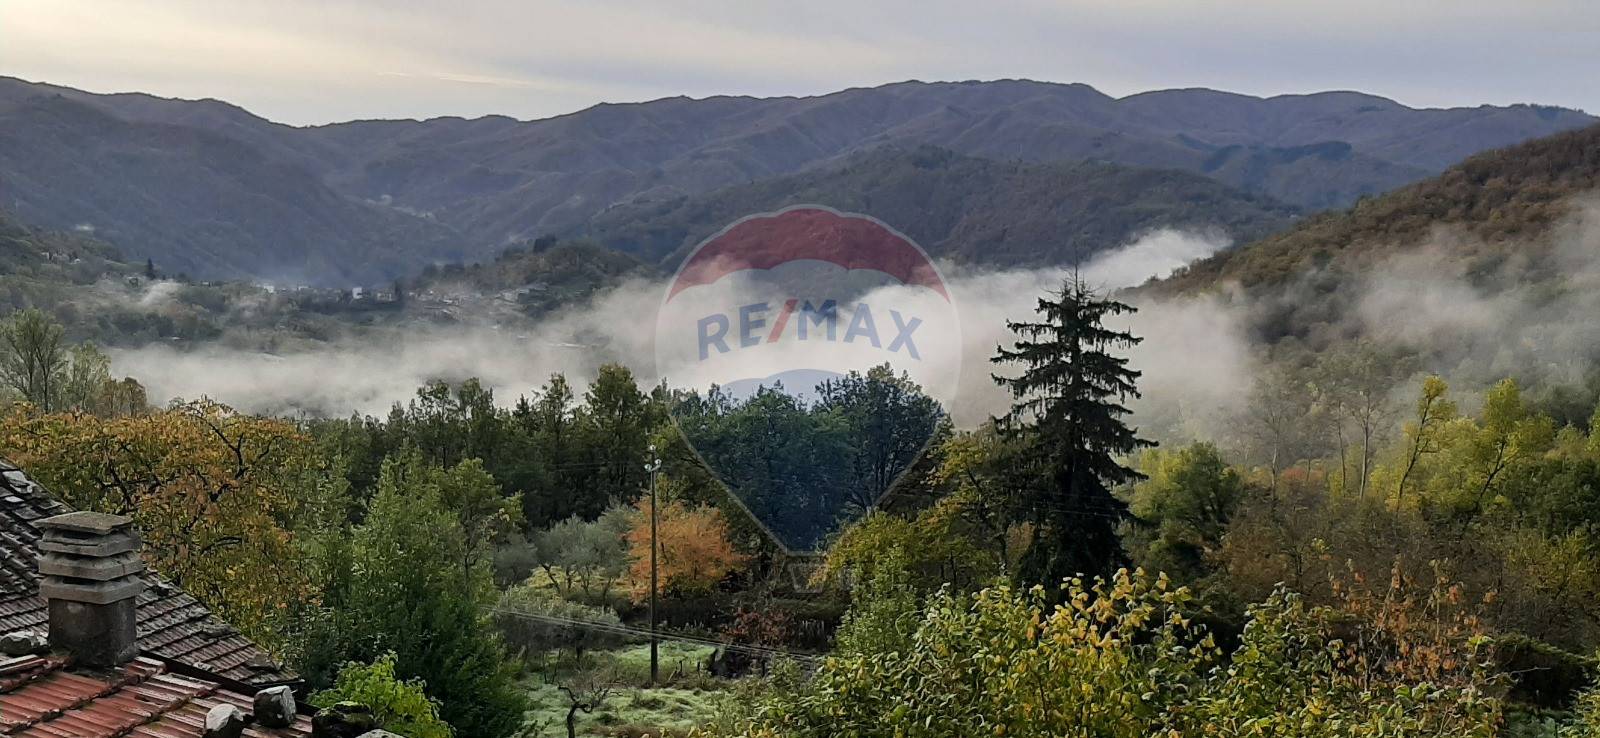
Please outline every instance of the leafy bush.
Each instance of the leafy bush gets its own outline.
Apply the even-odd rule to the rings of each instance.
[[[912,647],[911,639],[919,613],[919,602],[908,572],[900,564],[904,558],[903,550],[894,548],[881,558],[880,566],[853,591],[856,604],[846,613],[836,638],[836,647],[842,653],[878,653],[899,651]]]
[[[1600,738],[1600,684],[1580,695],[1575,708],[1573,721],[1561,729],[1559,738]]]
[[[505,591],[497,603],[494,620],[503,640],[513,649],[535,654],[562,648],[571,648],[575,658],[581,659],[586,650],[611,648],[627,641],[621,631],[623,624],[612,610],[562,599],[546,589],[524,584]]]
[[[1501,706],[1492,681],[1481,675],[1461,683],[1408,682],[1380,669],[1356,673],[1345,669],[1362,647],[1333,638],[1323,613],[1306,608],[1298,596],[1281,590],[1251,609],[1241,645],[1228,658],[1188,615],[1193,596],[1160,578],[1121,571],[1108,580],[1069,583],[1062,606],[1040,586],[1024,591],[998,586],[971,595],[939,593],[923,607],[905,644],[875,645],[867,638],[825,660],[815,676],[756,697],[740,718],[719,722],[707,735],[808,737],[884,737],[1084,735],[1137,738],[1159,735],[1281,736],[1285,738],[1439,736],[1490,738],[1501,720]],[[1460,644],[1463,661],[1478,662],[1472,644]]]
[[[632,509],[624,506],[616,506],[608,510],[597,519],[590,521],[574,516],[535,533],[530,542],[532,563],[563,598],[594,604],[605,604],[611,597],[613,587],[628,568],[629,560],[627,535],[633,523]]]
[[[395,673],[396,656],[391,652],[382,656],[369,665],[352,661],[341,669],[332,688],[318,692],[311,697],[311,702],[319,708],[328,707],[342,701],[356,702],[368,706],[383,729],[411,738],[451,738],[453,730],[439,717],[439,704],[427,696],[424,683],[421,679],[401,680]]]

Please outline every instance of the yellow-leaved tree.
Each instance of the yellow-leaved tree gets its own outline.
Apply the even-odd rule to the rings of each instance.
[[[658,555],[658,583],[660,592],[683,595],[709,592],[716,584],[745,565],[749,557],[736,550],[730,539],[728,523],[720,511],[712,506],[689,507],[679,500],[662,503],[657,523]],[[627,534],[631,564],[629,575],[633,596],[637,602],[648,597],[650,589],[650,500],[644,499],[638,504],[633,523]]]
[[[84,413],[43,413],[28,405],[18,405],[0,421],[0,451],[71,507],[133,516],[144,540],[144,555],[150,566],[251,636],[273,646],[281,643],[274,626],[292,616],[316,596],[295,531],[308,530],[328,513],[323,501],[336,499],[335,480],[313,454],[309,439],[287,422],[237,413],[222,404],[200,400],[141,415],[105,419]]]

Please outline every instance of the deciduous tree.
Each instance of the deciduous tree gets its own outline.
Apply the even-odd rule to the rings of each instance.
[[[302,551],[295,532],[327,512],[323,503],[338,495],[308,439],[288,423],[241,414],[217,403],[202,400],[143,415],[106,419],[80,413],[46,414],[31,410],[15,410],[0,423],[0,447],[35,478],[75,507],[133,516],[145,540],[144,551],[153,568],[252,635],[272,644],[278,640],[271,623],[295,613],[315,596],[301,565]]]
[[[721,512],[713,507],[706,506],[691,508],[676,500],[662,503],[657,525],[659,585],[663,593],[682,595],[707,593],[730,574],[742,568],[749,557],[737,551],[729,539],[729,529]],[[635,600],[648,598],[650,577],[650,501],[643,498],[639,503],[633,525],[627,536],[632,563],[630,572]]]

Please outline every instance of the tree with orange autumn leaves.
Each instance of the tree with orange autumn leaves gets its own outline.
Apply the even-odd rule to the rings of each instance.
[[[199,400],[144,414],[108,419],[81,413],[43,413],[27,405],[15,406],[0,422],[0,449],[55,495],[73,507],[132,516],[144,539],[144,555],[152,568],[253,637],[275,644],[279,624],[315,599],[315,589],[295,532],[310,530],[331,511],[322,501],[336,499],[338,490],[328,488],[338,477],[320,469],[310,441],[289,422],[241,414],[214,402]]]
[[[720,510],[711,506],[690,507],[681,501],[673,500],[662,503],[657,524],[659,586],[662,593],[677,595],[703,594],[710,591],[727,576],[743,567],[750,557],[736,550],[730,539],[728,523]],[[647,496],[636,505],[632,525],[626,535],[631,563],[629,573],[632,595],[635,601],[642,601],[649,596],[650,566],[650,501]]]

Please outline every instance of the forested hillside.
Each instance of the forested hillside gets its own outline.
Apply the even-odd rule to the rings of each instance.
[[[1577,111],[1533,106],[1417,109],[1356,92],[1261,98],[1203,90],[1171,90],[1115,99],[1086,86],[1017,81],[895,84],[803,98],[672,98],[637,104],[603,105],[545,120],[437,118],[425,121],[360,121],[308,128],[279,125],[222,102],[170,100],[135,94],[103,95],[7,78],[0,80],[0,170],[5,206],[30,223],[58,229],[88,226],[136,261],[152,257],[162,269],[203,279],[244,278],[341,287],[387,281],[437,262],[481,261],[512,242],[584,231],[592,218],[616,207],[650,209],[724,188],[837,167],[859,153],[883,147],[935,146],[997,162],[1059,163],[1090,162],[1182,171],[1307,210],[1341,206],[1429,175],[1471,153],[1589,124],[1593,119]],[[1156,186],[1140,200],[1149,217],[1121,213],[1112,220],[1188,219],[1192,185]],[[1087,168],[1073,176],[1109,176],[1112,193],[1136,183],[1119,168]],[[1021,264],[1044,260],[1009,245],[996,251]],[[1068,226],[1081,239],[1120,231],[1095,224],[1081,230]],[[999,237],[979,232],[962,241],[987,246]],[[917,208],[906,220],[941,217]],[[982,217],[997,223],[1008,209]]]
[[[353,199],[331,190],[310,171],[240,139],[192,125],[128,121],[98,107],[59,96],[0,97],[0,172],[6,182],[4,206],[41,226],[88,229],[139,259],[152,259],[171,272],[215,279],[258,279],[290,283],[357,284],[375,274],[402,273],[434,259],[459,259],[463,252],[449,230],[410,214]]]
[[[700,241],[746,214],[773,211],[794,203],[815,203],[850,212],[868,213],[906,233],[934,257],[994,267],[1045,266],[1086,261],[1101,251],[1121,246],[1137,235],[1163,226],[1213,231],[1238,240],[1251,240],[1288,226],[1297,211],[1267,197],[1245,194],[1197,174],[1096,163],[1056,164],[1002,163],[965,156],[932,146],[908,151],[891,149],[859,155],[836,167],[655,202],[642,199],[613,207],[595,216],[583,230],[605,246],[672,265]]]
[[[1386,370],[1437,372],[1473,388],[1484,388],[1507,376],[1521,380],[1544,407],[1565,422],[1585,419],[1600,393],[1600,346],[1590,326],[1600,304],[1600,216],[1595,199],[1600,183],[1600,127],[1591,127],[1476,156],[1439,176],[1359,203],[1347,211],[1311,217],[1289,230],[1205,259],[1139,291],[1140,298],[1157,301],[1205,296],[1279,366],[1304,367],[1326,352],[1363,344],[1379,352]]]
[[[0,211],[0,275],[11,278],[13,282],[34,281],[48,283],[82,284],[91,282],[107,274],[132,273],[133,269],[123,261],[115,248],[86,234],[45,230],[26,226],[5,211]],[[13,307],[20,305],[14,297],[10,302]]]
[[[1197,262],[1159,287],[1166,292],[1198,291],[1234,281],[1248,288],[1264,288],[1289,282],[1313,268],[1356,274],[1382,258],[1423,245],[1434,229],[1445,228],[1474,241],[1458,250],[1463,259],[1504,259],[1516,252],[1533,257],[1553,244],[1546,237],[1553,226],[1586,204],[1583,198],[1600,188],[1600,125],[1478,154],[1439,175],[1381,196],[1365,198],[1348,210],[1312,216],[1294,228]]]

